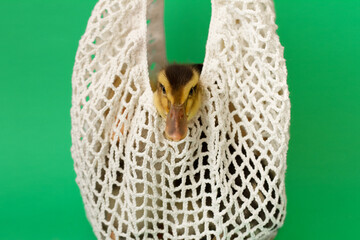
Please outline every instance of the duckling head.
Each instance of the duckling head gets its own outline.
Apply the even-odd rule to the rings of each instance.
[[[160,71],[158,75],[156,89],[154,93],[154,105],[161,116],[166,119],[165,136],[169,139],[175,141],[179,141],[186,137],[188,129],[187,126],[187,122],[195,116],[201,105],[201,89],[199,85],[199,79],[202,68],[202,64],[192,65],[186,65],[174,64],[168,66]]]

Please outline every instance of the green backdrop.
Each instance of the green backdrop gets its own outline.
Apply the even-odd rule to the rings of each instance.
[[[81,197],[76,183],[70,151],[71,142],[70,133],[71,75],[78,42],[85,30],[86,24],[96,0],[0,0],[0,54],[0,130],[0,239],[32,239],[41,240],[96,239],[85,215]],[[286,186],[288,199],[287,215],[284,226],[279,232],[277,240],[299,239],[360,239],[358,231],[360,224],[360,126],[360,0],[275,0],[279,38],[284,48],[288,71],[288,81],[292,106],[291,136],[287,162]],[[201,62],[204,56],[210,13],[210,2],[206,0],[189,0],[175,1],[167,0],[165,13],[168,55],[169,60]]]

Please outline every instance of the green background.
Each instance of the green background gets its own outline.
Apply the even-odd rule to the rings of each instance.
[[[0,63],[1,69],[0,82],[0,239],[49,239],[53,240],[82,239],[95,239],[85,215],[81,197],[76,183],[70,151],[71,141],[70,134],[71,74],[79,39],[84,32],[89,16],[97,0],[0,0]],[[360,239],[358,231],[360,224],[360,85],[360,0],[275,0],[279,38],[285,50],[288,72],[288,81],[292,106],[291,135],[287,163],[286,185],[288,200],[287,216],[284,227],[280,230],[276,240],[293,239]],[[201,62],[204,56],[210,13],[210,1],[191,0],[173,1],[167,0],[165,17],[169,60]]]

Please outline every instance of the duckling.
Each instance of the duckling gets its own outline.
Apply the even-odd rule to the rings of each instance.
[[[178,141],[184,139],[187,135],[188,128],[187,127],[187,122],[195,116],[201,105],[201,87],[199,84],[199,80],[203,64],[185,65],[177,64],[173,64],[166,67],[159,72],[157,76],[157,81],[154,94],[154,104],[158,112],[162,118],[166,119],[165,135],[169,140]]]

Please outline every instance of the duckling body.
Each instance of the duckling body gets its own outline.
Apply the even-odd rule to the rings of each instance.
[[[170,140],[175,141],[179,141],[187,136],[187,124],[197,113],[201,105],[201,96],[202,90],[199,81],[202,68],[202,64],[190,65],[176,64],[172,64],[159,71],[154,86],[152,86],[153,92],[153,102],[159,114],[166,122],[166,126],[164,130],[166,137]],[[115,134],[113,131],[111,137],[112,140],[116,139],[115,135],[124,134],[124,128],[123,124],[116,118],[117,130],[121,125],[120,133]],[[179,214],[178,219],[179,222],[188,221],[193,222],[195,221],[194,217],[188,216],[187,220],[182,219],[186,216],[183,214]],[[180,202],[175,202],[176,208],[186,211],[184,203]],[[144,197],[139,197],[135,199],[137,204],[141,205],[144,201]],[[110,235],[110,239],[114,240],[120,238],[117,238],[113,230]],[[145,213],[142,211],[137,213],[136,217],[141,218]],[[184,234],[183,230],[176,230],[177,234],[181,236]],[[115,196],[118,196],[117,188],[111,193]],[[162,218],[162,211],[158,211],[159,218]],[[122,231],[127,231],[127,227],[122,226]],[[112,214],[108,214],[107,219],[111,219]],[[142,192],[142,189],[137,189],[136,192]],[[161,224],[158,224],[158,228],[163,228]],[[157,238],[162,239],[162,235],[158,235]],[[142,188],[142,185],[137,184],[136,186]],[[117,76],[115,82],[120,80]],[[141,228],[143,223],[139,223]],[[153,179],[147,179],[151,182]],[[162,179],[156,179],[160,182]]]

